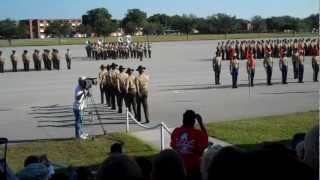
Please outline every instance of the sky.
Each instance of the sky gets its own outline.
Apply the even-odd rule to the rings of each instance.
[[[0,19],[8,18],[17,20],[24,19],[38,19],[79,18],[89,10],[94,8],[103,7],[108,9],[114,19],[120,19],[124,17],[128,9],[138,8],[146,12],[148,16],[158,13],[165,13],[169,15],[181,14],[193,14],[200,17],[206,17],[213,14],[220,13],[224,13],[237,16],[238,18],[249,19],[256,15],[261,15],[262,17],[266,17],[288,15],[296,17],[306,17],[313,13],[319,12],[319,0],[1,0],[0,9]]]

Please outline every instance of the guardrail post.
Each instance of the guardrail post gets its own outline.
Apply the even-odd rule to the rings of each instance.
[[[165,147],[164,142],[164,129],[163,124],[161,121],[160,131],[161,145],[161,150],[164,150]]]
[[[129,111],[127,107],[126,109],[126,131],[128,134],[129,130]]]

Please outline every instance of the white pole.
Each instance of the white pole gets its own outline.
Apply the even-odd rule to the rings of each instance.
[[[164,134],[163,130],[164,132],[163,126],[163,122],[161,122],[160,131],[161,144],[161,148],[160,146],[161,150],[164,150],[164,146],[165,148],[164,143]]]
[[[128,134],[129,130],[129,111],[127,107],[126,109],[126,131]]]

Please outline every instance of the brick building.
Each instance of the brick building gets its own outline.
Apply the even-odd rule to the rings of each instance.
[[[18,23],[26,25],[27,29],[27,37],[31,39],[42,39],[46,38],[45,32],[45,28],[49,26],[51,21],[55,21],[51,19],[25,19],[27,20],[22,20]],[[82,22],[81,19],[57,19],[63,21],[64,23],[68,23],[70,24],[72,28],[73,34],[77,34],[76,30],[78,26],[80,26]]]

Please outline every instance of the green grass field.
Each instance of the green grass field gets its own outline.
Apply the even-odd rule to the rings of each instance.
[[[315,125],[319,123],[319,112],[304,112],[302,113],[296,113],[283,115],[273,116],[260,117],[233,121],[220,122],[214,123],[209,123],[207,126],[209,135],[233,144],[237,145],[246,149],[251,149],[256,147],[260,144],[264,142],[283,142],[285,143],[292,139],[293,135],[299,132],[306,132]]]
[[[165,36],[161,35],[157,36],[137,36],[133,37],[135,42],[143,42],[148,40],[152,42],[160,42],[175,41],[179,41],[210,40],[234,39],[245,39],[266,38],[289,37],[305,37],[316,36],[316,34],[306,33],[300,33],[295,34],[289,33],[248,33],[246,34],[230,34],[226,35],[222,34],[197,35],[189,35],[187,40],[187,35],[169,35]],[[88,40],[94,41],[94,38],[63,38],[60,43],[59,39],[22,39],[12,40],[12,46],[16,47],[19,46],[38,46],[61,45],[69,45],[84,44]],[[0,47],[8,47],[9,45],[8,40],[0,40]],[[117,41],[117,37],[107,37],[106,40],[108,42],[112,42]]]
[[[124,143],[124,149],[125,153],[130,155],[137,156],[146,156],[156,154],[157,152],[154,148],[133,137],[123,133],[114,133],[107,136],[98,137],[93,140],[85,140],[81,141],[72,139],[73,140],[66,140],[37,142],[25,144],[10,145],[8,149],[8,162],[11,168],[16,172],[23,167],[24,160],[27,156],[32,155],[36,155],[47,154],[49,159],[53,162],[59,164],[67,166],[71,165],[76,167],[81,166],[92,166],[96,165],[100,163],[106,158],[109,151],[111,145],[115,142],[120,142]]]
[[[136,138],[123,133],[113,133],[113,134],[98,137],[93,140],[89,140],[81,141],[72,139],[68,140],[56,140],[42,141],[31,143],[26,143],[10,145],[8,149],[8,161],[11,168],[16,172],[21,169],[25,158],[30,155],[36,155],[47,154],[49,159],[53,162],[67,166],[94,166],[102,162],[107,156],[110,146],[115,142],[120,142],[124,143],[125,154],[135,156],[151,156],[157,153],[158,150]],[[296,132],[306,132],[312,127],[319,122],[319,112],[304,112],[302,113],[295,113],[283,115],[261,117],[238,120],[213,123],[207,124],[208,131],[209,135],[236,145],[248,150],[255,148],[264,142],[288,142]]]

